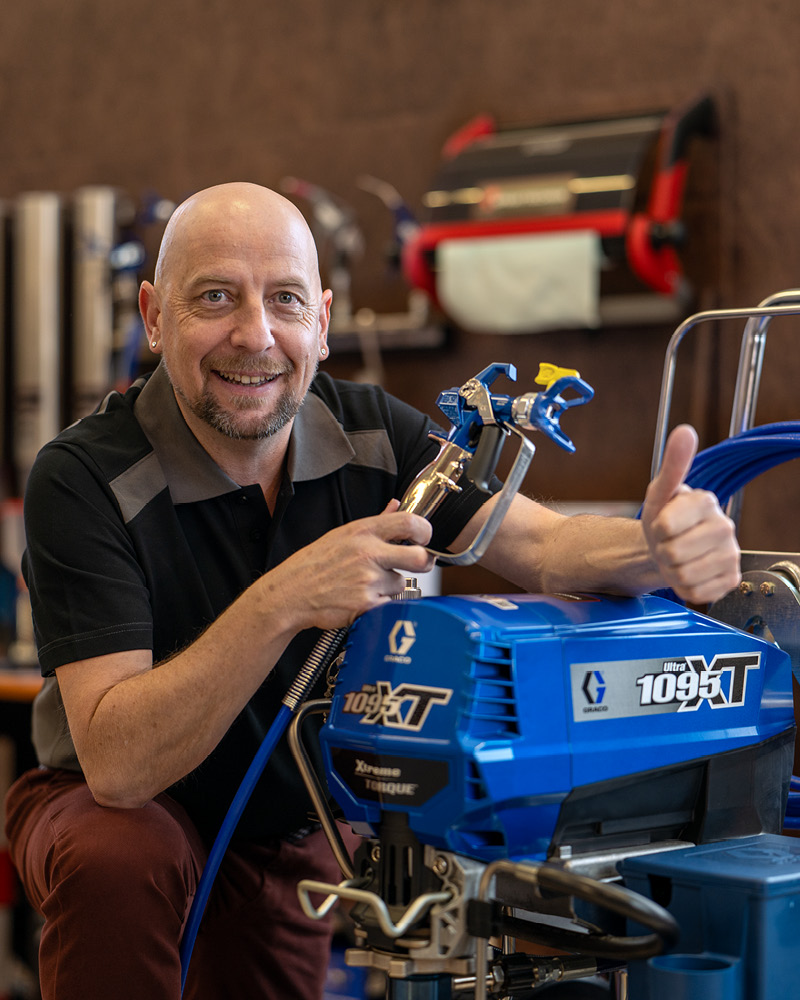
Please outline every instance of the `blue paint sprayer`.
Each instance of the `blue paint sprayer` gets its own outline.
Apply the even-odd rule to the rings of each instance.
[[[795,993],[800,935],[800,841],[783,835],[794,753],[792,665],[800,663],[796,633],[800,596],[800,557],[763,554],[760,565],[746,557],[744,586],[704,614],[657,595],[623,598],[584,594],[419,597],[413,585],[402,599],[363,614],[349,630],[332,699],[304,704],[290,732],[298,764],[342,866],[344,879],[338,886],[305,879],[298,888],[305,912],[319,918],[343,900],[356,930],[347,965],[381,972],[389,1000],[527,997],[547,988],[547,997],[615,997],[619,1000],[765,1000]],[[498,365],[464,387],[442,394],[439,402],[453,426],[438,460],[408,494],[440,493],[458,477],[447,464],[481,424],[480,446],[469,449],[474,482],[484,481],[498,443],[520,426],[535,426],[569,449],[558,423],[566,384],[557,380],[535,398],[497,399],[487,387]],[[300,732],[302,719],[317,712],[326,716],[320,733],[325,775],[313,774]],[[364,839],[352,862],[337,842],[336,825],[324,802],[331,795],[345,821]],[[592,392],[580,384],[575,401],[584,403]]]

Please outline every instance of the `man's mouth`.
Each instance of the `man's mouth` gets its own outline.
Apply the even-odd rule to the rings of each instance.
[[[260,386],[273,381],[278,377],[278,373],[266,375],[231,373],[215,370],[215,374],[228,383],[245,385]]]

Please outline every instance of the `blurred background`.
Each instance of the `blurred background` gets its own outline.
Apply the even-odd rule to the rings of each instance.
[[[114,0],[29,0],[6,10],[0,40],[0,108],[3,125],[0,189],[5,221],[5,496],[18,495],[38,440],[148,361],[132,304],[138,280],[150,276],[163,224],[174,204],[206,185],[243,178],[286,191],[306,214],[318,238],[326,283],[336,285],[340,312],[326,366],[333,375],[380,380],[387,389],[435,416],[437,394],[497,360],[517,366],[519,391],[531,390],[540,360],[575,369],[596,389],[595,400],[563,421],[578,450],[571,456],[541,438],[525,488],[553,503],[636,506],[649,479],[665,348],[676,324],[697,309],[751,306],[780,290],[800,286],[799,132],[794,121],[794,99],[800,90],[800,15],[793,0],[638,0],[601,4],[591,0],[350,0],[271,3],[266,0],[143,0],[134,6]],[[494,289],[487,285],[488,312],[471,323],[417,289],[399,261],[391,198],[398,195],[413,217],[414,234],[438,221],[475,218],[458,194],[516,171],[523,176],[548,142],[563,154],[533,192],[566,174],[624,175],[608,119],[643,121],[653,133],[636,153],[633,187],[622,198],[617,230],[600,234],[601,281],[622,282],[623,296],[600,295],[599,321],[570,320],[504,332],[492,323]],[[737,320],[695,329],[681,347],[671,421],[692,420],[705,448],[726,436],[743,323]],[[666,294],[633,276],[626,228],[638,210],[646,216],[664,165],[651,147],[685,112],[707,98],[709,115],[685,129],[685,180],[666,230],[648,233],[657,249],[667,243],[680,261],[680,288]],[[740,523],[743,546],[784,551],[800,550],[795,467],[789,463],[749,486]],[[757,423],[793,418],[800,365],[797,321],[783,318],[771,324],[757,415]],[[518,236],[535,234],[542,214],[559,217],[555,228],[590,230],[599,216],[575,201],[546,207],[514,186],[497,216]],[[94,262],[90,285],[109,283],[113,317],[91,335],[75,286],[77,239]],[[569,123],[594,123],[592,156],[601,166],[569,161]],[[463,174],[451,168],[474,149],[480,131],[501,138]],[[25,263],[26,245],[45,258],[48,226],[60,242],[61,263]],[[415,258],[435,284],[441,247],[433,240]],[[637,303],[645,291],[651,305],[604,313],[606,299],[626,299]],[[32,362],[29,345],[49,323],[66,342],[40,343]],[[116,329],[111,363],[101,347],[112,322]],[[81,233],[81,198],[88,206],[90,236]],[[60,285],[45,296],[39,283],[55,274]],[[23,318],[25,294],[34,298],[33,317]]]
[[[0,270],[2,465],[0,484],[0,650],[16,666],[35,663],[29,623],[16,613],[20,498],[35,451],[60,429],[152,364],[135,311],[138,283],[151,276],[162,228],[176,204],[199,188],[244,179],[282,190],[304,211],[318,239],[324,280],[337,292],[328,371],[337,376],[371,380],[435,417],[437,395],[497,361],[516,365],[519,392],[533,390],[540,361],[576,370],[596,389],[593,402],[566,415],[562,427],[577,446],[573,456],[539,435],[526,491],[565,510],[636,511],[649,481],[665,352],[677,324],[698,310],[754,306],[777,292],[800,288],[800,142],[795,103],[800,92],[800,11],[795,0],[438,0],[138,0],[29,0],[5,6],[0,33]],[[680,348],[670,422],[692,421],[705,449],[727,437],[744,321],[728,320],[693,328]],[[788,462],[747,486],[739,529],[743,548],[799,552],[798,469]],[[796,418],[800,362],[800,319],[781,317],[770,325],[755,423],[763,424]],[[0,744],[1,786],[25,763],[28,701],[40,682],[21,692],[18,678],[1,698],[19,703],[18,718],[2,722],[17,742]],[[445,591],[503,591],[504,584],[473,568],[445,572]],[[11,875],[0,889],[0,967],[8,969]],[[9,870],[0,835],[0,870]]]

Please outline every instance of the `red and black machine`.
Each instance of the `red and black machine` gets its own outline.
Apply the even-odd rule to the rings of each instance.
[[[527,128],[498,129],[491,117],[477,117],[453,136],[444,147],[442,164],[424,199],[428,218],[402,248],[402,264],[407,282],[439,301],[440,253],[444,243],[591,231],[597,235],[601,246],[600,291],[603,322],[662,321],[684,311],[691,297],[679,251],[686,237],[683,212],[692,139],[714,136],[715,114],[712,98],[704,97],[675,111]]]

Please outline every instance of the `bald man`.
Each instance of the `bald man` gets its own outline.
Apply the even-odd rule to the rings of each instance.
[[[180,994],[179,942],[199,874],[236,788],[320,630],[342,626],[401,591],[404,577],[430,568],[427,545],[464,547],[477,532],[496,501],[470,487],[449,500],[434,524],[398,510],[396,500],[436,451],[428,439],[429,419],[376,388],[334,380],[316,370],[326,355],[331,293],[321,287],[314,242],[302,216],[289,201],[258,185],[235,183],[200,191],[177,209],[167,226],[153,284],[142,283],[139,306],[158,368],[43,448],[31,475],[26,498],[27,551],[24,559],[45,686],[34,707],[34,739],[42,767],[20,779],[7,798],[8,830],[13,858],[31,900],[45,918],[39,954],[43,1000],[175,1000]],[[302,876],[338,881],[338,872],[309,814],[310,806],[284,748],[278,747],[241,821],[200,927],[185,997],[320,998],[326,968],[329,930],[301,915],[293,886]],[[483,563],[528,591],[582,590],[633,594],[668,585],[692,603],[713,600],[739,584],[739,554],[732,525],[711,495],[682,485],[697,443],[691,428],[681,427],[669,439],[661,472],[648,491],[642,521],[560,516],[517,496]]]

